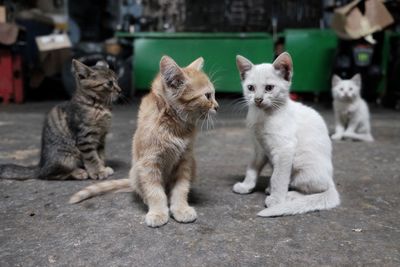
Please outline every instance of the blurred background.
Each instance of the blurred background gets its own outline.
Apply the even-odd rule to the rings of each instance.
[[[390,108],[400,109],[400,0],[359,0],[355,1],[337,0],[287,0],[283,1],[241,0],[95,0],[79,1],[75,0],[0,0],[0,98],[3,103],[68,99],[76,89],[71,72],[71,59],[75,58],[91,66],[103,58],[117,72],[120,85],[124,92],[123,99],[131,99],[149,90],[150,84],[157,72],[160,57],[165,54],[170,55],[182,66],[202,55],[205,59],[205,70],[212,78],[218,93],[228,96],[241,94],[241,88],[234,57],[240,53],[256,63],[271,62],[281,51],[287,51],[293,56],[295,73],[292,89],[292,98],[330,103],[330,82],[333,74],[337,74],[343,78],[350,78],[356,73],[361,73],[363,82],[363,97],[368,101]]]

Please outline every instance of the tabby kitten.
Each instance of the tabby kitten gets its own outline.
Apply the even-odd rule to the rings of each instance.
[[[203,58],[199,58],[184,68],[179,67],[171,57],[163,56],[160,62],[160,73],[155,79],[152,85],[151,92],[143,98],[139,109],[137,129],[133,138],[132,155],[132,165],[128,179],[117,180],[104,182],[90,186],[77,193],[70,198],[70,203],[76,203],[92,196],[109,191],[120,189],[137,192],[148,206],[149,210],[145,219],[147,226],[157,227],[167,223],[169,217],[168,196],[172,215],[177,221],[186,223],[194,221],[197,217],[196,211],[189,206],[187,198],[191,181],[195,176],[195,161],[193,153],[193,148],[196,132],[196,125],[198,120],[208,118],[210,114],[215,114],[219,104],[215,101],[215,91],[213,85],[205,73],[201,71],[203,64]]]
[[[73,59],[73,73],[75,77],[77,86],[76,92],[70,101],[62,103],[54,107],[45,118],[42,134],[42,145],[40,162],[38,166],[26,167],[12,164],[0,165],[0,178],[7,179],[70,179],[104,179],[113,173],[112,168],[105,166],[104,157],[105,138],[111,124],[111,102],[117,98],[121,90],[117,84],[115,73],[109,69],[107,64],[99,61],[94,67],[89,67],[78,61]]]

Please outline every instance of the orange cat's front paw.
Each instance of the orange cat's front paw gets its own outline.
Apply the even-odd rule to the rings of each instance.
[[[185,207],[177,208],[171,207],[171,211],[174,219],[179,222],[185,223],[189,223],[195,221],[197,218],[197,214],[194,208],[193,208],[189,206]]]
[[[167,223],[168,221],[168,213],[162,212],[157,212],[151,211],[146,214],[145,221],[147,225],[147,226],[154,227],[159,227]]]

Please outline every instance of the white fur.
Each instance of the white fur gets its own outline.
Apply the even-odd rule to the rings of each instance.
[[[374,140],[371,134],[369,109],[366,102],[362,99],[360,94],[361,86],[361,81],[359,73],[349,80],[343,80],[334,74],[332,81],[332,88],[333,104],[335,116],[335,132],[332,136],[332,140],[340,140],[345,138],[362,141],[371,142]]]
[[[291,82],[291,74],[286,76],[275,66],[282,60],[290,63],[289,69],[292,73],[291,60],[289,54],[285,53],[272,64],[251,65],[245,73],[242,83],[244,95],[249,107],[247,118],[247,125],[251,132],[251,138],[254,145],[254,152],[247,169],[245,180],[234,185],[233,191],[240,194],[250,193],[254,188],[260,172],[268,161],[273,167],[273,172],[270,181],[270,196],[266,197],[265,204],[269,207],[259,212],[259,216],[268,217],[304,213],[309,211],[329,209],[339,205],[340,201],[339,196],[332,178],[333,172],[331,157],[331,143],[326,126],[321,116],[314,110],[308,107],[290,100],[289,95],[289,90]],[[261,105],[256,105],[254,98],[263,98]],[[270,92],[265,91],[266,85],[275,85]],[[248,85],[253,85],[255,88],[254,92],[248,91]],[[239,72],[245,62],[238,62]],[[289,186],[297,191],[288,191]],[[236,61],[242,61],[243,57],[238,57]],[[282,77],[289,77],[287,81]]]

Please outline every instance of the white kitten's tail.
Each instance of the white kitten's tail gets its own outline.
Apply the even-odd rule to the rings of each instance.
[[[265,209],[258,213],[257,215],[263,217],[272,217],[288,215],[300,214],[312,211],[332,209],[340,204],[340,199],[339,194],[333,184],[327,191],[320,193],[312,194],[308,195],[298,194],[298,196],[292,200],[287,201]]]
[[[374,139],[371,134],[367,133],[368,134],[351,133],[349,133],[345,135],[347,136],[345,137],[350,138],[356,140],[367,142],[373,142],[374,140]]]
[[[113,191],[133,192],[134,190],[131,186],[130,180],[128,179],[117,179],[119,180],[114,180],[106,181],[91,185],[87,187],[76,193],[70,198],[69,203],[73,204],[77,203],[94,196],[105,193]]]

